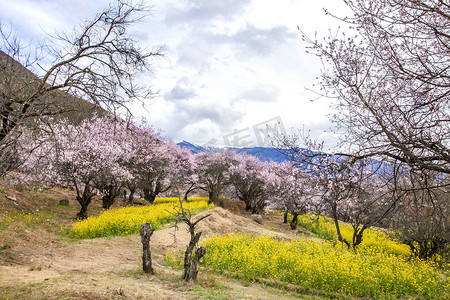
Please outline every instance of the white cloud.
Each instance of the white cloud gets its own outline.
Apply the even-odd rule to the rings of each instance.
[[[222,20],[232,20],[237,15],[242,14],[246,6],[251,2],[248,0],[230,0],[226,1],[220,0],[190,0],[192,1],[187,1],[172,3],[168,4],[169,11],[168,12],[165,19],[166,23],[170,25],[193,26],[197,26],[203,23],[207,23],[208,26]]]
[[[234,101],[240,101],[238,100],[257,102],[276,102],[280,94],[280,89],[277,87],[269,84],[265,85],[261,84],[248,90],[243,91],[238,95]]]

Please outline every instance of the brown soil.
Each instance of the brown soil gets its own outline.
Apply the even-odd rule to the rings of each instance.
[[[0,232],[0,299],[42,299],[171,299],[290,299],[299,295],[257,284],[250,284],[236,280],[221,277],[207,270],[201,269],[197,283],[185,283],[180,280],[181,270],[174,270],[164,265],[164,254],[170,251],[184,250],[189,241],[189,236],[185,225],[180,225],[176,228],[171,225],[154,232],[150,242],[154,267],[156,271],[155,276],[143,274],[141,264],[142,246],[139,235],[81,240],[72,240],[55,233],[53,221],[49,219],[39,226],[30,227],[19,224],[12,224]],[[219,207],[203,212],[193,218],[211,214],[198,225],[198,230],[203,232],[201,241],[213,235],[221,235],[233,232],[244,232],[258,234],[265,234],[288,239],[300,235],[301,231],[292,231],[287,224],[282,224],[282,214],[273,213],[263,215],[263,225],[257,224],[247,215],[234,213]],[[22,201],[22,204],[11,204],[12,201],[0,196],[0,206],[5,210],[17,206],[27,210],[34,209],[33,202],[16,192],[16,203]],[[59,202],[61,190],[57,191],[50,202]],[[63,210],[68,209],[53,205],[53,209]],[[72,207],[70,211],[74,216],[77,210]],[[69,217],[61,223],[68,223]]]

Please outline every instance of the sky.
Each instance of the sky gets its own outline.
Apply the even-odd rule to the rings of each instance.
[[[144,84],[149,85],[156,94],[154,98],[148,99],[144,108],[137,104],[130,108],[136,118],[144,117],[155,127],[160,129],[177,143],[184,140],[199,145],[228,146],[267,146],[269,142],[267,135],[288,134],[299,131],[310,132],[318,140],[325,141],[326,148],[331,149],[336,143],[339,134],[332,133],[334,126],[329,120],[331,99],[317,97],[315,84],[323,66],[314,55],[306,53],[298,27],[311,38],[317,32],[320,37],[338,31],[339,22],[324,14],[323,7],[343,17],[347,12],[344,3],[337,0],[154,0],[147,3],[152,6],[152,14],[140,24],[131,28],[131,33],[141,46],[151,49],[162,47],[165,58],[154,62],[153,73],[140,79]],[[4,26],[11,26],[23,40],[33,43],[58,31],[70,30],[82,20],[90,20],[108,4],[110,0],[0,0],[0,21]]]

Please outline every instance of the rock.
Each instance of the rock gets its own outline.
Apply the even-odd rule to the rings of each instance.
[[[252,220],[259,224],[263,224],[263,220],[261,216],[262,215],[256,214],[252,214],[254,215],[251,215]]]
[[[69,200],[67,199],[63,199],[59,201],[59,204],[65,206],[69,206]]]

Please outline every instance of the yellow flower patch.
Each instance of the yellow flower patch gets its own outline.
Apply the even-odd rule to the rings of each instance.
[[[358,247],[358,252],[371,253],[383,253],[387,255],[404,256],[412,255],[410,249],[407,245],[396,242],[386,238],[386,234],[378,230],[369,228],[364,231],[363,238],[363,242]],[[320,237],[330,240],[338,241],[337,240],[336,228],[332,220],[322,217],[314,218],[309,215],[298,216],[298,224],[316,234]],[[339,222],[342,236],[348,241],[352,241],[353,232],[353,228],[347,223]]]
[[[204,264],[218,271],[223,271],[232,276],[245,278],[251,280],[258,278],[267,278],[298,285],[308,288],[348,295],[375,298],[386,298],[413,297],[443,299],[450,296],[448,288],[449,284],[448,274],[442,274],[426,262],[418,261],[409,262],[401,257],[394,255],[388,255],[376,251],[364,254],[360,253],[356,254],[341,247],[335,247],[332,243],[309,240],[298,240],[282,241],[266,236],[254,236],[242,234],[233,234],[221,237],[214,237],[206,241],[207,253],[204,258]]]
[[[151,223],[153,228],[157,229],[163,224],[170,222],[173,217],[170,213],[180,206],[178,202],[172,202],[147,206],[133,207],[133,206],[117,209],[113,209],[102,212],[100,215],[90,217],[84,220],[78,221],[73,225],[70,232],[70,236],[76,238],[91,238],[134,234],[139,233],[141,225],[146,222]],[[194,212],[198,212],[213,207],[213,205],[208,205],[206,200],[200,201],[191,201],[183,204],[184,209]]]

